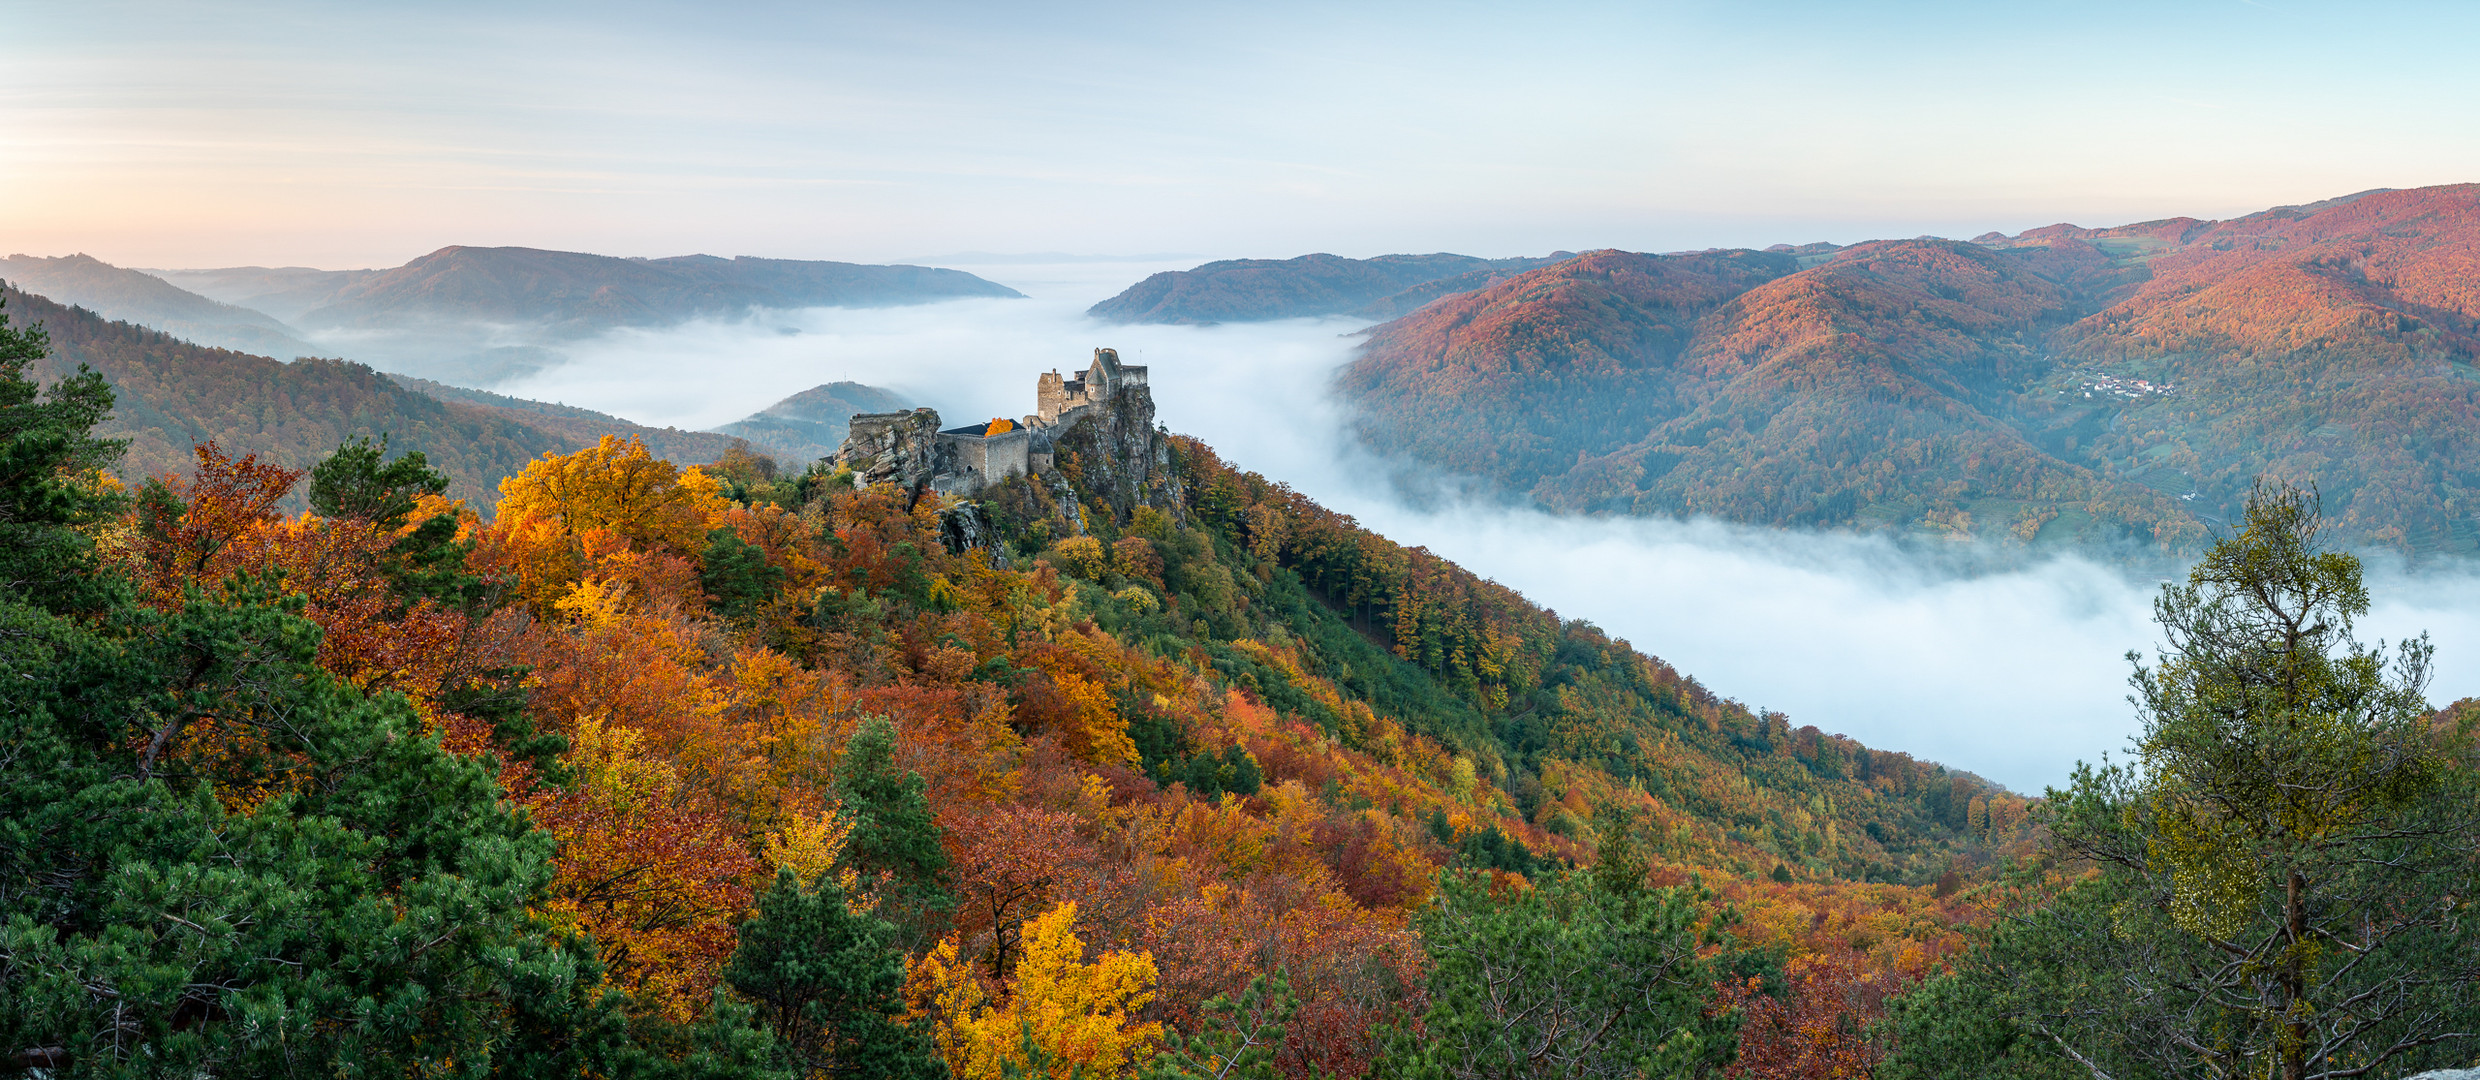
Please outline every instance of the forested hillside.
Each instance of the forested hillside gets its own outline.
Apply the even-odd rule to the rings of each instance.
[[[1421,697],[1396,699],[1391,716],[1477,762],[1481,777],[1506,793],[1489,797],[1553,837],[1585,837],[1590,809],[1615,784],[1646,793],[1659,851],[1682,863],[1754,873],[1782,860],[1805,872],[1859,880],[1931,881],[1962,851],[1941,838],[1969,823],[1971,801],[2000,796],[1979,779],[1880,750],[1717,699],[1688,677],[1581,622],[1568,621],[1421,549],[1404,549],[1266,478],[1229,469],[1200,443],[1176,444],[1200,522],[1243,570],[1266,562],[1295,574],[1311,603],[1280,612],[1291,633],[1316,633],[1311,659],[1348,700],[1387,701],[1389,685],[1351,664],[1353,640],[1337,631],[1347,626],[1423,672]],[[1341,716],[1320,726],[1337,727],[1347,747],[1355,741]]]
[[[1492,260],[1452,254],[1388,255],[1356,260],[1320,253],[1283,260],[1225,260],[1204,264],[1187,271],[1160,272],[1089,309],[1088,314],[1110,322],[1203,324],[1351,314],[1395,316],[1443,295],[1475,289],[1563,256]]]
[[[685,430],[674,427],[652,428],[612,415],[579,407],[519,398],[392,373],[385,377],[429,396],[541,430],[565,442],[563,449],[575,449],[596,444],[605,434],[637,439],[658,455],[674,460],[709,461],[719,458],[738,442],[751,442],[753,450],[766,454],[785,454],[784,449],[769,443],[744,439],[734,434]]]
[[[270,464],[305,469],[349,437],[387,435],[393,448],[420,451],[451,477],[457,497],[478,498],[544,452],[573,448],[571,441],[507,417],[439,401],[358,363],[312,358],[289,363],[223,349],[199,346],[148,328],[117,322],[10,288],[0,288],[12,324],[41,327],[50,336],[51,351],[28,370],[47,383],[64,378],[82,363],[102,374],[114,388],[117,406],[98,432],[130,443],[116,470],[132,486],[157,473],[185,473],[195,465],[193,446],[209,442],[262,456]]]
[[[2141,284],[2102,293],[2109,305],[2057,333],[2053,346],[2065,368],[2026,393],[2023,404],[2033,436],[2129,477],[2166,490],[2185,482],[2227,519],[2258,472],[2319,483],[2335,523],[2348,533],[2420,552],[2480,550],[2474,495],[2480,489],[2480,216],[2480,185],[2373,193],[2314,209],[2276,211],[2222,223],[2189,223],[2171,240],[2167,229],[2039,230],[2016,244],[2048,247],[2056,258],[2091,264],[2114,249],[2138,252],[2146,274]]]
[[[2480,552],[2471,498],[2480,479],[2480,374],[2475,374],[2474,252],[2480,240],[2480,189],[2467,186],[2383,192],[2217,223],[2183,219],[2099,230],[2060,226],[1966,243],[1927,239],[1796,250],[1651,256],[1599,251],[1439,302],[1379,328],[1341,380],[1373,445],[1570,511],[1715,515],[1744,522],[1890,529],[2030,542],[2132,542],[2158,550],[2190,550],[2262,474],[2319,484],[2343,536],[2418,552]]]
[[[320,349],[301,340],[295,330],[261,311],[217,301],[179,287],[157,275],[117,267],[82,254],[53,258],[13,255],[0,261],[0,279],[18,288],[67,304],[87,308],[110,319],[148,326],[197,343],[285,359],[322,353]]]
[[[1506,1020],[1462,956],[1497,956],[1553,926],[1591,956],[1586,980],[1526,986],[1565,1002],[1541,1034],[1616,1065],[1656,1052],[1683,1074],[1716,1074],[1733,1055],[1862,1054],[1859,1026],[1887,991],[1927,973],[1979,911],[1971,882],[2029,841],[2025,802],[1971,777],[1721,701],[1666,665],[1417,549],[1405,549],[1138,417],[1144,470],[1088,423],[1062,438],[1054,480],[1016,479],[962,503],[822,469],[768,477],[745,455],[685,470],[621,439],[531,463],[484,514],[440,497],[446,477],[348,445],[305,475],[227,448],[130,501],[81,473],[111,452],[73,438],[108,388],[72,380],[45,406],[10,382],[6,431],[56,466],[0,476],[9,504],[66,509],[0,517],[39,566],[7,575],[9,755],[0,755],[10,856],[0,861],[1,989],[0,1045],[41,1066],[123,1066],[141,1045],[193,1072],[245,1073],[305,1059],[635,1075],[1075,1076],[1362,1078],[1382,1059],[1444,1078],[1473,1066],[1409,1035]],[[140,844],[127,817],[78,807],[166,806]],[[293,838],[245,846],[203,871],[216,836]],[[306,479],[314,514],[274,511]],[[1809,991],[1859,1011],[1799,1012]]]
[[[119,396],[116,410],[98,431],[130,443],[115,472],[131,486],[159,473],[184,473],[195,465],[193,446],[209,442],[258,454],[269,464],[305,469],[350,437],[386,437],[395,449],[420,451],[451,480],[453,497],[487,500],[499,482],[545,452],[566,452],[595,444],[607,434],[638,438],[665,453],[696,461],[719,458],[740,440],[726,434],[650,428],[594,411],[535,402],[379,372],[351,361],[311,358],[288,363],[224,349],[199,346],[153,329],[114,320],[9,288],[0,289],[14,323],[44,328],[53,350],[28,370],[45,381],[58,381],[84,363],[106,376]],[[287,506],[306,506],[297,494]]]

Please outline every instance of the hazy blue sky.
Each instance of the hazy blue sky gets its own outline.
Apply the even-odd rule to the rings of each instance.
[[[2365,189],[2480,179],[2480,6],[2253,2],[1874,4],[1031,4],[57,3],[0,0],[0,248],[48,255],[80,250],[130,265],[391,265],[444,244],[524,244],[654,256],[687,252],[876,259],[968,250],[1254,254],[1452,250],[1501,255],[1611,245],[1643,250],[2118,222],[2183,213],[2214,217]]]

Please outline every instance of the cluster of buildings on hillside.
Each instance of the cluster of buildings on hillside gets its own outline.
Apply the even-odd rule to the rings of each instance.
[[[2086,379],[2080,386],[2083,398],[2092,398],[2098,395],[2134,398],[2157,395],[2167,395],[2174,392],[2175,386],[2170,383],[2155,383],[2142,379],[2122,379],[2107,374]]]

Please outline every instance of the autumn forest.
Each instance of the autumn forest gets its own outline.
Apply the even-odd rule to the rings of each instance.
[[[6,965],[18,1062],[146,1071],[138,1046],[224,1074],[312,1053],[338,1071],[377,1056],[502,1071],[863,1070],[1131,1075],[1255,1046],[1252,1071],[1363,1077],[1438,1007],[1431,920],[1481,919],[1508,896],[1577,877],[1664,926],[1677,1005],[1656,1042],[1706,1064],[1771,1054],[1850,1056],[1883,998],[1958,949],[1990,869],[2024,850],[2026,803],[1973,777],[1746,710],[1639,652],[1173,438],[1153,487],[1113,491],[1069,449],[1055,484],[1017,479],[981,499],[993,545],[955,545],[956,504],[741,454],[683,469],[621,439],[536,459],[485,508],[445,496],[446,476],[381,442],[348,441],[306,472],[212,443],[132,491],[107,474],[120,446],[85,434],[113,405],[99,378],[71,378],[39,397],[20,373],[47,343],[12,328],[11,618]],[[1814,1026],[1792,984],[1850,999]]]
[[[278,361],[196,345],[11,290],[0,317],[0,1076],[828,1077],[837,1080],[1549,1080],[2396,1076],[2470,1061],[2479,1029],[2480,703],[2432,706],[2428,639],[2369,647],[2352,630],[2371,604],[2357,556],[2391,496],[2445,505],[2461,485],[2407,440],[2332,497],[2234,449],[2214,465],[2230,505],[2211,530],[2156,488],[2060,458],[1940,395],[2006,412],[1985,377],[2037,378],[2029,330],[2218,317],[2147,297],[2065,327],[2072,291],[2128,285],[2107,235],[2028,242],[1418,265],[1467,285],[1380,329],[1344,381],[1413,452],[1473,398],[1484,440],[1438,442],[1577,510],[1653,507],[1657,490],[1799,508],[1777,466],[1878,476],[1866,498],[1968,523],[2002,476],[2035,535],[2067,513],[2191,545],[2193,560],[2154,605],[2165,649],[2131,661],[2139,739],[2038,796],[1721,697],[1670,664],[1420,547],[1405,547],[1172,429],[1140,378],[1099,418],[1062,428],[1044,465],[959,492],[863,476],[841,452],[801,464],[716,434],[595,428],[601,415],[471,392],[435,396],[343,360]],[[2370,365],[2430,363],[2461,334],[2345,318],[2325,341],[2253,344],[2256,364],[2300,365],[2373,333]],[[1852,402],[1970,477],[1819,452]],[[2410,431],[2412,403],[2464,409],[2461,361],[2347,400]],[[1811,394],[1799,441],[1756,397],[1884,362],[1884,395]],[[1322,305],[1381,301],[1406,283],[1318,256]],[[1144,317],[1176,322],[1174,300],[1237,304],[1231,282],[1170,275]],[[2204,244],[2143,272],[2164,283],[2233,249]],[[1945,296],[1937,321],[1885,307],[1902,288]],[[1621,378],[1655,359],[1720,380]],[[1601,414],[1545,402],[1605,382]],[[1292,264],[1215,264],[1256,282]],[[2174,422],[2158,401],[2123,416]]]

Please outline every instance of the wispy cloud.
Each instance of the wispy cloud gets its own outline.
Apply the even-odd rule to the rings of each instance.
[[[39,168],[1,161],[0,234],[27,251],[83,250],[134,265],[387,264],[446,243],[874,258],[921,250],[1249,250],[1256,255],[1450,249],[1502,255],[1604,245],[1656,250],[2020,228],[2065,219],[2100,225],[2177,214],[2220,216],[2362,189],[2458,181],[2480,170],[2480,120],[2465,111],[2397,107],[2480,94],[2480,74],[2456,50],[2480,25],[2480,9],[2442,5],[2314,19],[2244,18],[2210,5],[1642,5],[1135,5],[549,3],[433,6],[96,0],[11,11],[10,64],[0,67],[0,143],[40,146]],[[2166,65],[2152,42],[2211,42]]]

